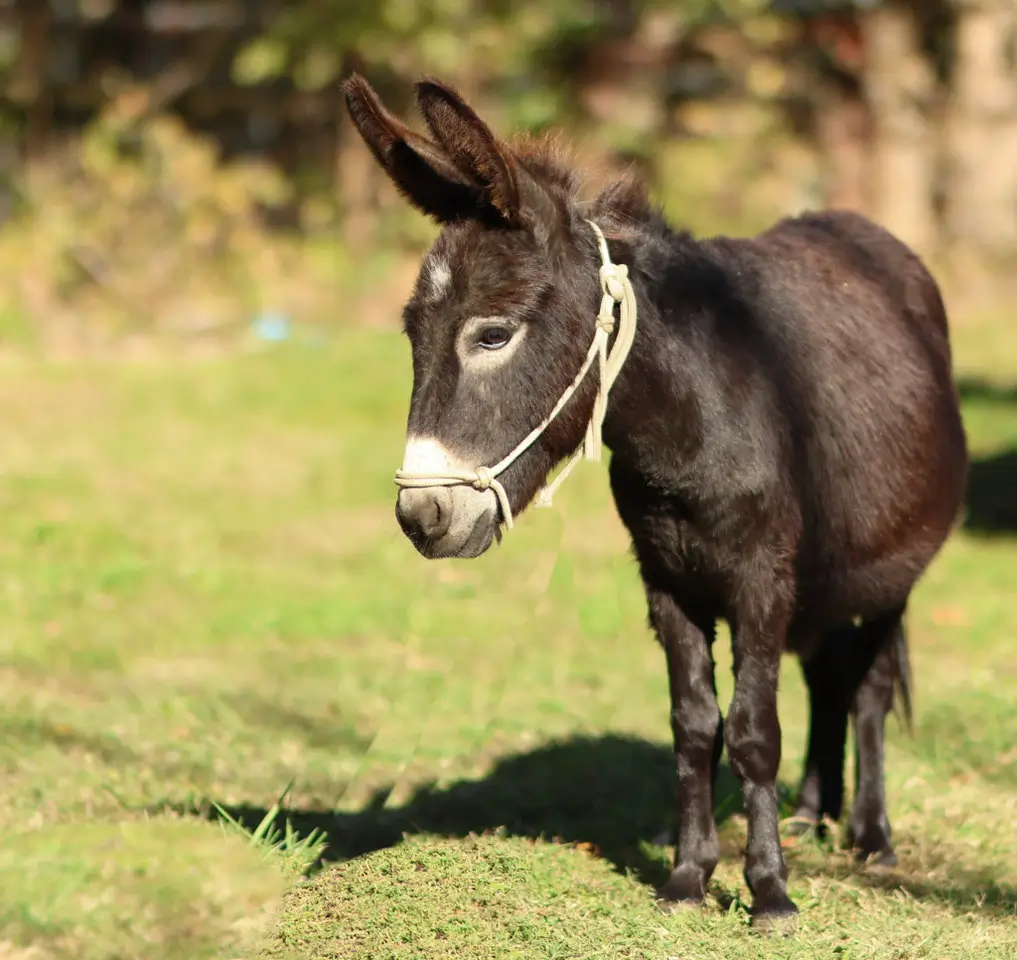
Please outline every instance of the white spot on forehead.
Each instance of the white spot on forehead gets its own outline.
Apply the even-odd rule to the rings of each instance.
[[[450,469],[462,470],[472,468],[460,459],[439,441],[433,438],[410,435],[407,440],[402,467],[403,471],[435,474]]]
[[[433,257],[427,261],[427,278],[428,282],[427,293],[429,299],[436,301],[443,299],[447,294],[450,288],[452,278],[450,266],[444,259]]]

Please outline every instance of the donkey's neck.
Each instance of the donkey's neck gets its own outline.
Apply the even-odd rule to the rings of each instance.
[[[702,445],[703,400],[696,388],[704,372],[696,369],[696,348],[689,340],[690,327],[684,322],[686,313],[702,308],[704,294],[699,266],[705,254],[690,234],[674,232],[659,215],[651,214],[637,226],[609,233],[623,238],[608,241],[613,261],[627,264],[638,307],[638,321],[633,347],[609,396],[603,440],[626,471],[640,476],[651,488],[674,491],[683,486],[682,477]]]

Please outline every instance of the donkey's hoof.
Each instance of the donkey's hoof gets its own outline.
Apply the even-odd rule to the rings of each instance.
[[[703,876],[696,871],[675,870],[668,879],[655,893],[655,899],[659,908],[668,912],[674,912],[685,908],[702,906],[705,896]]]
[[[751,911],[751,926],[755,931],[781,936],[787,936],[795,929],[799,910],[786,893],[775,891],[768,896],[756,898]]]
[[[889,869],[897,866],[898,860],[890,838],[889,828],[877,824],[871,826],[855,825],[849,830],[848,839],[855,852],[856,859],[868,866]]]
[[[886,870],[890,870],[898,866],[898,858],[892,847],[875,852],[868,853],[863,850],[857,851],[856,856],[858,860],[862,862],[868,867]]]
[[[669,915],[675,915],[694,912],[703,909],[705,905],[705,900],[670,900],[658,897],[653,901],[657,909],[663,913]]]
[[[769,936],[783,938],[789,937],[794,934],[797,928],[798,912],[792,905],[792,912],[765,913],[761,914],[753,913],[750,920],[751,929],[757,933]]]

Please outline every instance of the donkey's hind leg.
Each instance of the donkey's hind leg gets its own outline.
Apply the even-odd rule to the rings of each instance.
[[[873,856],[875,864],[893,867],[898,861],[891,842],[891,830],[887,814],[884,775],[885,718],[893,707],[895,683],[899,683],[904,699],[905,718],[910,721],[910,684],[905,631],[902,610],[894,615],[864,624],[860,627],[861,641],[853,647],[857,667],[865,664],[874,649],[875,655],[854,693],[852,708],[855,731],[855,795],[849,823],[849,837],[861,860]]]
[[[844,679],[852,645],[852,626],[847,626],[824,635],[808,659],[801,664],[809,696],[809,726],[806,755],[795,817],[788,826],[788,831],[795,836],[816,829],[822,833],[824,818],[839,821],[843,809],[845,748],[851,697]]]
[[[847,836],[862,858],[876,854],[876,863],[890,867],[896,862],[886,810],[884,778],[884,739],[886,714],[892,709],[895,683],[899,684],[904,697],[905,717],[910,720],[909,671],[902,610],[857,626],[849,625],[827,632],[811,658],[802,664],[810,701],[810,722],[807,751],[795,819],[789,826],[789,833],[800,834],[814,828],[822,834],[824,818],[838,822],[844,807],[844,767],[848,719],[851,715],[855,726],[855,795]]]

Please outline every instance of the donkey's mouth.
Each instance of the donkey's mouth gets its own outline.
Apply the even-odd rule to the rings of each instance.
[[[475,516],[472,524],[463,516],[458,523],[454,521],[444,535],[438,537],[422,535],[422,531],[404,527],[404,531],[419,553],[427,559],[473,559],[479,557],[489,549],[496,538],[500,540],[501,536],[496,503]]]
[[[496,517],[486,513],[478,517],[469,538],[463,546],[453,557],[460,559],[473,559],[482,555],[490,548],[496,537],[500,538],[500,532]]]
[[[477,520],[465,541],[457,544],[450,541],[449,536],[438,540],[415,540],[414,544],[422,555],[428,559],[475,559],[487,551],[500,533],[498,526],[490,516],[482,515]]]

